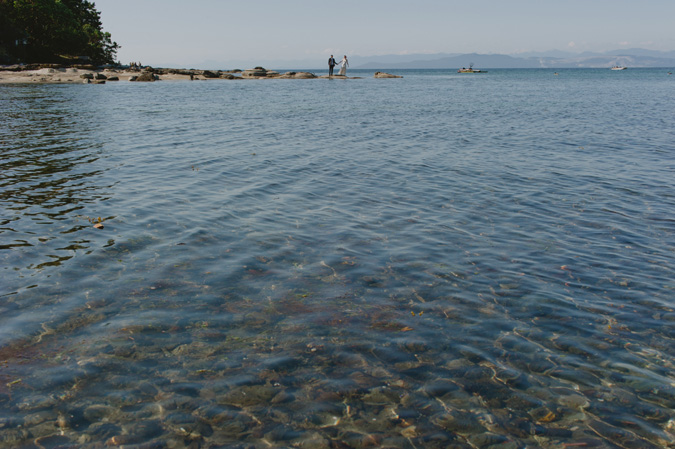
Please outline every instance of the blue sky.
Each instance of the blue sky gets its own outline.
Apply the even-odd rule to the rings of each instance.
[[[513,54],[532,51],[562,50],[575,52],[612,50],[637,47],[664,51],[675,50],[675,0],[338,0],[191,0],[93,0],[101,13],[104,27],[122,47],[118,54],[120,62],[139,61],[149,65],[204,68],[207,64],[215,68],[245,68],[260,65],[271,68],[322,67],[329,54],[366,56],[414,53],[496,53]]]

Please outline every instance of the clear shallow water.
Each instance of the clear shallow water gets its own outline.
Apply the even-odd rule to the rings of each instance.
[[[463,75],[440,71],[403,71],[404,79],[374,80],[371,71],[352,71],[360,80],[293,80],[0,86],[0,447],[143,445],[150,447],[480,447],[672,447],[675,440],[674,313],[673,306],[675,79],[661,69],[617,71],[601,70],[492,70],[486,75]],[[105,229],[92,228],[100,216]]]

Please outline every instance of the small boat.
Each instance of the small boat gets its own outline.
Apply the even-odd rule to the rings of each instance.
[[[625,70],[628,68],[624,66],[620,66],[616,65],[612,67],[611,66],[611,70]]]
[[[468,69],[466,68],[459,69],[457,72],[460,73],[487,73],[487,71],[485,71],[478,69],[473,69],[473,62]]]

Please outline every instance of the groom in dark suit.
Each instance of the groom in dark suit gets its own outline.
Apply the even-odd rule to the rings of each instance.
[[[333,70],[336,64],[336,62],[333,56],[334,55],[331,55],[328,61],[329,71],[329,76],[333,76]]]

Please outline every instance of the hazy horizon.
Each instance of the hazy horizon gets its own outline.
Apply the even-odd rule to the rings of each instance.
[[[675,1],[649,0],[639,3],[628,0],[590,2],[578,0],[552,4],[527,0],[516,0],[508,3],[489,0],[476,4],[457,1],[422,0],[415,2],[372,0],[367,2],[347,0],[337,3],[322,3],[306,0],[244,2],[204,0],[187,3],[176,0],[95,0],[96,7],[101,13],[103,27],[121,47],[117,59],[123,63],[134,61],[156,66],[195,67],[216,64],[221,68],[244,68],[256,65],[275,67],[322,67],[329,54],[339,56],[346,54],[353,58],[376,58],[384,55],[499,54],[518,56],[533,52],[564,52],[577,54],[639,48],[657,51],[675,50],[675,31],[671,25],[671,17],[675,16]]]

